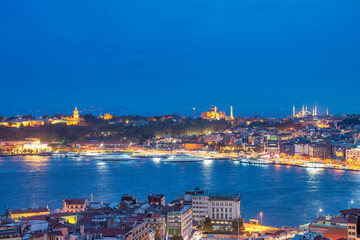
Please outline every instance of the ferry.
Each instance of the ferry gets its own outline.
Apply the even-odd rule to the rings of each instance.
[[[238,160],[242,163],[257,165],[268,165],[269,163],[269,161],[265,159],[257,158],[253,158],[245,159],[247,158],[243,158]]]
[[[82,152],[81,155],[86,156],[97,156],[101,155],[101,153],[97,151],[85,151],[87,152]]]
[[[199,162],[204,160],[204,159],[190,155],[184,154],[176,154],[178,155],[173,155],[169,157],[162,160],[162,162],[177,163],[195,162]]]
[[[51,156],[58,157],[79,157],[80,155],[79,153],[71,152],[56,152],[51,154],[53,155]]]
[[[135,161],[139,159],[125,154],[116,155],[112,154],[105,154],[100,157],[95,159],[95,160],[104,161]]]
[[[139,158],[167,158],[171,155],[167,154],[156,154],[158,153],[150,154],[145,154],[135,153],[131,155],[132,157]]]
[[[326,168],[326,165],[324,163],[318,162],[307,162],[305,165],[305,167],[310,168]]]

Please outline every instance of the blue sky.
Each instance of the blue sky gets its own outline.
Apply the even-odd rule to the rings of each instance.
[[[294,103],[300,108],[302,103],[317,104],[321,113],[328,105],[331,113],[360,113],[359,97],[360,77],[360,1],[355,0],[343,1],[308,0],[296,1],[235,0],[219,1],[206,0],[156,1],[135,1],[0,1],[0,66],[1,92],[0,115],[37,108],[55,111],[66,108],[71,112],[76,104],[81,110],[93,106],[126,108],[132,113],[145,114],[178,113],[190,115],[193,103],[199,110],[205,110],[214,104],[227,112],[232,102],[236,116],[259,114],[269,116],[290,115]]]

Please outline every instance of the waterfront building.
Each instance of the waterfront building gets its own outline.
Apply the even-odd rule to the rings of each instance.
[[[47,206],[47,208],[40,207],[38,208],[30,208],[16,209],[11,211],[10,214],[12,219],[16,221],[17,221],[24,218],[36,216],[42,215],[46,215],[50,214],[50,210]]]
[[[348,161],[353,161],[359,163],[360,161],[360,147],[356,147],[358,148],[347,149],[346,152],[346,159],[350,160]]]
[[[295,145],[292,143],[286,142],[282,142],[284,143],[280,143],[280,154],[285,154],[287,156],[294,156],[295,154]]]
[[[167,221],[168,237],[170,238],[177,235],[182,236],[184,240],[187,240],[190,234],[191,234],[192,226],[192,207],[188,205],[184,205],[180,210],[176,211],[169,212],[167,215]]]
[[[316,144],[311,146],[312,148],[312,153],[311,157],[325,159],[331,159],[332,157],[332,146],[328,144]]]
[[[150,205],[165,206],[165,195],[163,194],[155,194],[151,193],[148,197],[148,202]]]
[[[62,212],[73,212],[71,213],[83,212],[86,210],[89,205],[88,202],[88,200],[84,198],[78,199],[72,199],[68,198],[63,200],[63,207]]]
[[[265,145],[264,151],[268,154],[273,155],[280,154],[280,145],[278,141],[272,140],[270,140],[266,142]]]
[[[183,149],[188,150],[203,150],[204,146],[204,144],[200,143],[184,143],[183,145]]]

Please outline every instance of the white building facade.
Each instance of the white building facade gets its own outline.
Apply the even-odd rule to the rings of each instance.
[[[204,221],[207,216],[213,221],[217,221],[217,223],[233,221],[234,220],[241,218],[240,206],[241,196],[238,194],[221,194],[203,193],[205,194],[193,195],[192,200],[193,216],[193,220],[198,221]]]

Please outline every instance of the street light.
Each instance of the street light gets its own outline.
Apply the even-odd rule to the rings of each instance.
[[[352,199],[349,204],[349,210],[354,202]]]
[[[262,222],[263,212],[260,212],[260,216],[261,224],[261,229],[262,231],[262,227],[263,223]]]
[[[319,212],[320,212],[324,211],[320,208],[317,212],[317,218],[319,218]]]

